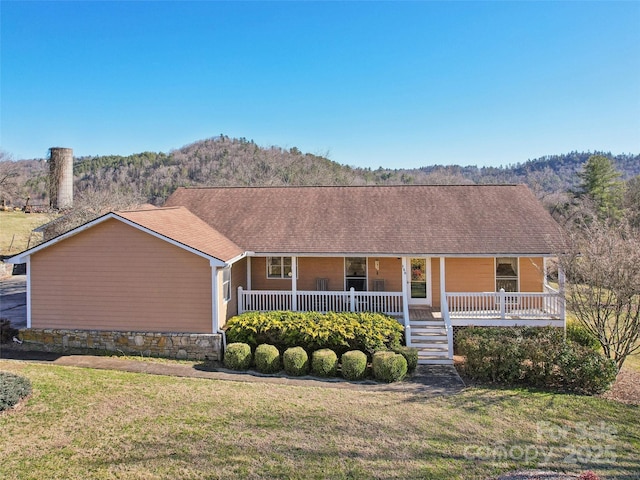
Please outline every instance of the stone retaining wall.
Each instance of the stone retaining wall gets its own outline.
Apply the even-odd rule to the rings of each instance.
[[[86,330],[44,329],[20,329],[19,338],[24,342],[23,348],[33,350],[66,353],[89,353],[97,351],[119,352],[138,355],[169,358],[203,360],[207,359],[214,360],[221,360],[221,334],[160,333],[150,332],[129,332]]]

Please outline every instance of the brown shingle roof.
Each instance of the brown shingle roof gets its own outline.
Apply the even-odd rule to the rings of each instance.
[[[165,206],[184,206],[216,230],[244,249],[258,253],[341,254],[425,254],[480,255],[514,254],[525,255],[557,253],[562,237],[560,228],[525,185],[465,185],[457,186],[274,187],[241,187],[179,188],[166,202]]]
[[[226,262],[243,253],[244,250],[196,216],[184,207],[174,207],[170,208],[157,208],[114,212],[116,215],[179,243]]]

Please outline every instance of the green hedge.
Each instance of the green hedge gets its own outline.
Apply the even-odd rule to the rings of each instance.
[[[402,380],[407,372],[407,361],[403,355],[389,351],[380,351],[374,353],[372,361],[372,369],[374,377],[378,380],[386,382],[393,382]]]
[[[592,348],[583,346],[569,339],[565,343],[563,330],[555,327],[490,327],[478,328],[470,327],[459,331],[456,336],[456,351],[466,357],[462,368],[464,373],[471,378],[482,381],[489,381],[510,385],[514,384],[591,394],[601,393],[610,387],[616,377],[617,370],[614,362],[604,357]]]
[[[600,350],[601,345],[598,339],[590,332],[583,326],[578,323],[574,322],[569,322],[566,326],[566,331],[567,339],[586,347],[588,347],[594,350]]]
[[[0,411],[10,408],[19,402],[23,398],[29,395],[32,390],[30,381],[26,378],[7,372],[0,372]]]
[[[357,350],[353,350],[344,353],[341,357],[341,370],[343,378],[350,380],[359,380],[365,378],[367,371],[367,357],[365,353]]]
[[[322,377],[331,377],[336,376],[338,361],[337,355],[333,350],[327,349],[321,349],[313,352],[312,355],[312,372],[316,375]]]
[[[276,373],[281,370],[280,355],[278,350],[274,345],[264,344],[260,344],[256,349],[254,357],[255,365],[258,372],[265,373]]]
[[[238,342],[228,344],[224,353],[224,363],[225,367],[235,370],[245,370],[249,368],[252,360],[251,347],[245,343],[236,343]]]
[[[309,361],[307,352],[301,347],[291,347],[284,352],[283,357],[283,363],[285,372],[290,375],[295,376],[299,376],[306,375],[309,370]]]
[[[282,351],[291,347],[300,346],[310,352],[323,348],[329,348],[340,354],[350,350],[361,350],[369,355],[378,350],[396,349],[402,346],[403,327],[397,320],[381,314],[371,313],[333,313],[274,311],[272,312],[248,312],[228,320],[226,333],[228,341],[248,343],[253,348],[262,343],[273,344]]]
[[[394,352],[400,354],[406,359],[408,372],[413,372],[417,368],[418,360],[418,349],[413,347],[402,346],[404,347],[396,348],[395,347]]]

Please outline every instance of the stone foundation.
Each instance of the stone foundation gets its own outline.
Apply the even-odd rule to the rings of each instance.
[[[156,357],[201,360],[219,360],[221,355],[222,334],[161,333],[149,332],[133,332],[82,330],[50,329],[20,329],[19,338],[24,342],[23,349],[63,353],[94,353],[101,351]]]

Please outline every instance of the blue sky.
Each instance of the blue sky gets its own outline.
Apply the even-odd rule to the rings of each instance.
[[[251,139],[263,146],[275,145],[328,156],[339,163],[368,167],[410,168],[434,164],[506,165],[549,154],[601,150],[617,153],[640,153],[640,2],[92,2],[17,2],[1,1],[0,147],[16,159],[44,157],[51,146],[73,147],[76,156],[165,151],[220,134]]]

